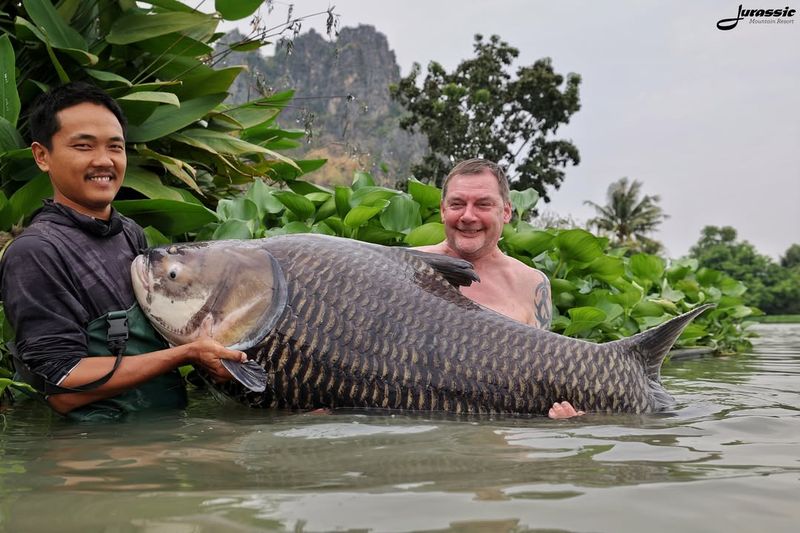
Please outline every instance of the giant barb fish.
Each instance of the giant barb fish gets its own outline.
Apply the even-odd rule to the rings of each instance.
[[[156,329],[174,346],[208,335],[229,347],[246,351],[250,360],[243,367],[231,362],[227,366],[238,380],[217,387],[226,394],[248,405],[297,409],[351,407],[477,413],[545,414],[555,401],[565,401],[587,412],[650,412],[666,408],[674,401],[659,382],[662,360],[685,326],[710,306],[700,306],[650,330],[619,341],[597,344],[530,327],[483,307],[463,296],[456,287],[478,280],[470,263],[456,258],[314,234],[296,234],[249,241],[220,241],[172,245],[146,250],[132,265],[133,286],[140,305]]]

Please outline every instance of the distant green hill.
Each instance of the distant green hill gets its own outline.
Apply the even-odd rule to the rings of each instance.
[[[403,111],[401,106],[391,100],[387,86],[400,80],[400,70],[386,37],[371,26],[362,25],[355,28],[343,28],[334,43],[312,30],[295,38],[291,47],[279,46],[274,57],[265,57],[257,53],[231,53],[222,65],[246,64],[250,71],[240,75],[232,87],[231,101],[240,103],[257,97],[264,93],[295,89],[295,99],[291,107],[281,114],[280,120],[282,127],[307,129],[310,133],[309,142],[293,156],[309,158],[328,158],[330,163],[309,177],[321,183],[349,183],[355,169],[369,170],[382,183],[390,185],[406,180],[411,164],[422,157],[426,148],[425,137],[399,130],[399,118]],[[227,42],[242,39],[237,31],[224,37]]]

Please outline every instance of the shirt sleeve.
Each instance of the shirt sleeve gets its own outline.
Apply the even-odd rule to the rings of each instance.
[[[88,322],[88,313],[76,296],[81,293],[76,287],[66,263],[54,245],[39,235],[23,235],[14,241],[4,253],[0,280],[3,303],[7,318],[16,332],[16,344],[19,355],[32,371],[43,375],[50,381],[57,383],[87,354],[88,336],[86,329]]]

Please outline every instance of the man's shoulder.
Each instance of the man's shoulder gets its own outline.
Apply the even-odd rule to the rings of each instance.
[[[548,281],[547,277],[543,272],[524,263],[515,258],[505,255],[508,268],[522,281],[536,285],[543,282],[547,283]]]

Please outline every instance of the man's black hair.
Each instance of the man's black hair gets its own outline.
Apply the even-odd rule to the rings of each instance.
[[[62,110],[83,103],[91,103],[103,106],[113,113],[118,120],[122,128],[123,136],[127,137],[127,121],[122,110],[115,100],[103,90],[96,86],[79,80],[55,87],[38,97],[34,103],[29,118],[29,128],[31,141],[39,143],[52,150],[52,138],[59,130],[61,126],[58,120],[57,113]]]

